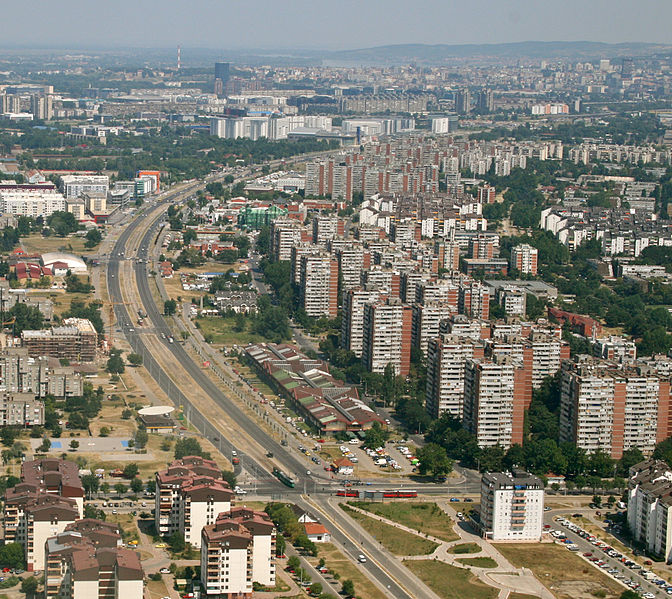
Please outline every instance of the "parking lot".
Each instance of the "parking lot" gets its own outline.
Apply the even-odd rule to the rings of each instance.
[[[602,570],[623,585],[637,592],[645,599],[652,599],[663,594],[672,595],[672,585],[620,553],[604,541],[562,516],[554,516],[550,523],[545,524],[545,529],[556,541],[567,546],[568,550],[577,552],[589,563]]]

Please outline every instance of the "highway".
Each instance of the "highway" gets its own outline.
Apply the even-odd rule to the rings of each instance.
[[[107,285],[118,325],[124,333],[133,351],[142,355],[146,369],[176,405],[181,405],[191,424],[205,436],[218,442],[229,454],[233,448],[237,450],[246,469],[251,470],[257,478],[264,478],[263,487],[267,488],[274,498],[282,499],[283,495],[292,495],[292,500],[305,509],[314,510],[315,506],[308,503],[299,496],[299,489],[312,482],[312,478],[298,474],[296,489],[289,489],[274,479],[267,469],[269,465],[263,464],[228,441],[226,431],[218,430],[173,380],[154,356],[145,338],[147,334],[133,327],[133,317],[124,303],[120,278],[120,265],[126,260],[134,256],[127,246],[130,237],[141,227],[150,223],[141,239],[136,256],[146,262],[161,219],[170,202],[179,202],[194,192],[198,185],[178,192],[164,196],[160,204],[143,212],[126,227],[116,242],[110,257],[107,272]],[[257,423],[250,419],[232,399],[222,392],[191,358],[180,343],[169,343],[173,333],[157,307],[151,292],[146,264],[134,261],[133,269],[142,304],[158,341],[162,332],[166,338],[161,340],[163,351],[171,355],[199,386],[202,391],[223,408],[229,418],[234,421],[239,431],[243,431],[269,451],[273,452],[278,462],[290,472],[297,473],[305,472],[305,465],[267,434]],[[390,597],[409,598],[419,596],[415,590],[410,594],[371,559],[365,566],[368,573]],[[354,561],[358,554],[346,534],[335,528],[332,532],[333,540],[344,548]],[[388,568],[393,564],[393,560],[381,553],[379,564],[388,561]]]

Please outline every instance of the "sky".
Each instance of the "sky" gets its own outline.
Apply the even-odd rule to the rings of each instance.
[[[0,23],[0,46],[86,48],[112,47],[165,48],[177,46],[219,49],[297,48],[338,50],[407,43],[450,44],[531,41],[672,42],[672,0],[449,0],[68,0],[21,0],[4,3]]]

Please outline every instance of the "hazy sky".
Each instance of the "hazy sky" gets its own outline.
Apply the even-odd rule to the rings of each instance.
[[[227,48],[312,48],[343,49],[402,43],[491,43],[536,40],[582,40],[612,42],[633,41],[672,42],[672,0],[662,0],[449,0],[20,0],[4,2],[0,19],[0,45],[79,47],[119,46],[148,47],[169,47],[180,44],[184,47]]]

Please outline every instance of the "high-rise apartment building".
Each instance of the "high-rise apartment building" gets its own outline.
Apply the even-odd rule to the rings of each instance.
[[[172,463],[167,469],[156,473],[155,518],[155,524],[158,535],[167,536],[177,532],[184,536],[184,540],[198,548],[201,540],[201,529],[205,526],[213,523],[220,513],[230,511],[234,493],[222,478],[221,471],[214,461],[195,456],[188,456]]]
[[[230,63],[226,62],[216,62],[214,66],[214,92],[218,97],[222,97],[225,95],[228,82],[230,78]]]
[[[656,444],[671,435],[670,408],[670,382],[645,366],[619,368],[616,364],[586,357],[578,362],[563,361],[560,414],[560,440],[575,444],[589,453],[603,451],[618,460],[626,450],[637,446],[645,455],[651,454]]]
[[[467,87],[456,92],[455,97],[455,108],[457,113],[462,115],[469,114],[472,108],[471,105],[471,92]]]
[[[342,347],[351,351],[360,358],[362,354],[362,350],[364,329],[364,305],[371,303],[377,303],[381,297],[379,291],[359,289],[350,289],[343,292],[342,311],[341,338],[340,341]]]
[[[538,250],[528,244],[521,244],[511,249],[511,261],[510,265],[512,269],[515,269],[524,274],[538,275]]]
[[[465,366],[468,359],[482,359],[484,355],[484,346],[482,342],[446,334],[441,334],[429,340],[426,360],[427,370],[426,405],[427,412],[434,418],[439,418],[442,414],[447,412],[459,419],[463,418]]]
[[[486,473],[482,476],[481,485],[480,518],[481,532],[485,538],[494,541],[541,541],[544,509],[544,485],[540,479],[524,471],[514,470],[514,473]]]
[[[651,459],[640,463],[630,468],[628,487],[627,515],[628,529],[633,541],[644,546],[648,553],[658,557],[668,563],[672,558],[672,503],[669,499],[672,495],[672,470],[668,464],[661,460]]]
[[[412,332],[412,308],[396,300],[389,299],[385,303],[371,304],[365,304],[364,309],[362,353],[362,363],[371,372],[384,373],[386,366],[390,363],[396,375],[405,376],[409,373],[410,367],[411,338]]]
[[[333,256],[325,252],[304,254],[300,258],[300,299],[301,305],[308,316],[317,318],[321,317],[336,318],[338,310],[338,260]]]
[[[481,282],[475,281],[466,281],[459,284],[459,302],[458,309],[460,313],[473,318],[479,318],[485,320],[489,319],[489,309],[490,295],[489,288]]]
[[[143,599],[144,591],[144,574],[137,551],[122,547],[121,531],[117,525],[93,519],[83,519],[66,526],[64,531],[48,539],[44,545],[45,557],[45,599]]]
[[[227,513],[221,513],[215,522],[204,527],[202,531],[201,552],[201,580],[206,598],[227,599],[252,597],[253,586],[254,582],[267,587],[275,586],[275,553],[276,529],[266,513],[254,511],[246,508],[236,508]]]
[[[476,436],[477,442],[480,447],[499,445],[506,449],[515,444],[522,444],[523,438],[524,411],[527,403],[525,374],[522,363],[509,356],[496,356],[492,359],[468,358],[465,365],[464,396],[464,423],[466,428]]]
[[[439,335],[440,327],[440,323],[456,312],[449,304],[441,302],[430,302],[425,304],[414,304],[413,309],[412,340],[413,346],[418,348],[422,351],[423,355],[427,354],[429,340]]]
[[[305,240],[303,228],[298,221],[290,219],[277,219],[271,224],[270,247],[271,254],[274,260],[278,261],[291,260],[292,246],[308,240],[307,233]]]
[[[493,90],[489,89],[484,89],[479,92],[477,100],[477,107],[480,112],[485,113],[493,112],[495,107]]]
[[[344,220],[334,215],[320,215],[314,217],[312,223],[312,242],[315,244],[325,244],[332,239],[344,235]]]

